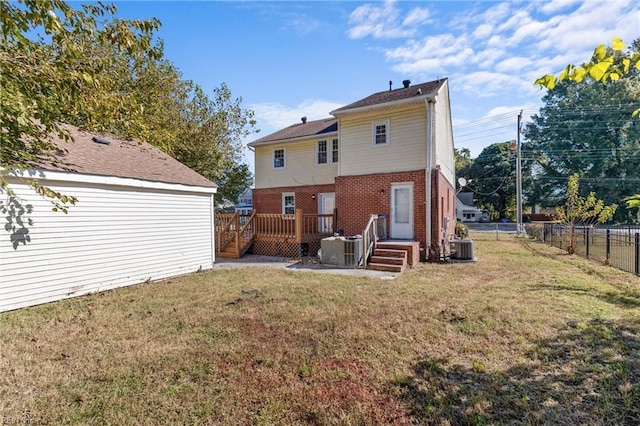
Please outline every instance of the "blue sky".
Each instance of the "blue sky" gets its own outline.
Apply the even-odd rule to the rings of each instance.
[[[567,63],[581,63],[589,59],[594,47],[618,36],[628,43],[640,36],[640,3],[636,0],[552,0],[548,1],[442,1],[428,2],[406,1],[330,1],[160,2],[117,2],[118,16],[128,18],[157,18],[163,23],[158,35],[165,43],[165,56],[182,71],[185,79],[193,80],[209,91],[225,82],[235,97],[243,97],[242,107],[255,111],[260,133],[248,138],[247,142],[297,122],[305,115],[311,120],[328,117],[331,110],[388,88],[389,80],[398,88],[406,78],[418,83],[444,77],[449,79],[456,148],[469,148],[475,158],[488,144],[516,139],[516,116],[523,109],[525,118],[536,112],[544,92],[533,85],[533,80],[546,73],[559,73]],[[252,167],[253,157],[248,152],[247,161]]]

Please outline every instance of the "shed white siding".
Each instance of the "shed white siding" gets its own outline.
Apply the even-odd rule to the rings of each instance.
[[[424,102],[420,102],[401,109],[393,109],[365,114],[346,115],[340,118],[339,125],[339,138],[343,142],[340,149],[341,158],[339,174],[343,176],[358,175],[364,175],[372,173],[384,173],[424,169],[426,158],[426,107]],[[389,145],[374,146],[372,142],[373,134],[373,122],[389,121]]]
[[[170,277],[213,267],[214,259],[213,189],[174,184],[164,184],[123,178],[84,176],[90,182],[79,182],[83,176],[60,173],[47,173],[56,176],[56,180],[40,180],[41,183],[60,193],[78,197],[78,204],[69,208],[68,214],[51,211],[51,202],[40,197],[25,183],[8,176],[9,187],[15,191],[18,200],[25,210],[20,216],[7,219],[5,223],[20,228],[22,223],[28,231],[28,241],[11,244],[12,230],[0,229],[0,311],[4,311],[133,284]],[[2,203],[9,208],[7,194],[2,194]]]
[[[261,189],[266,188],[311,185],[330,184],[335,183],[335,177],[338,173],[338,165],[343,159],[339,157],[339,163],[317,164],[317,141],[326,140],[329,148],[328,155],[331,159],[331,148],[332,140],[338,137],[334,134],[324,137],[315,137],[310,139],[295,141],[291,141],[281,144],[264,145],[255,147],[255,189]],[[279,169],[273,168],[273,149],[285,149],[285,167]]]

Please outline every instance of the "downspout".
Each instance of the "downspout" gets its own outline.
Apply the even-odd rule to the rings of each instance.
[[[426,198],[425,202],[426,208],[426,239],[425,246],[426,244],[425,260],[431,260],[432,232],[432,205],[431,201],[432,193],[431,183],[432,165],[433,135],[433,125],[434,107],[435,99],[429,98],[427,101],[427,126],[426,149],[426,161],[425,178]]]

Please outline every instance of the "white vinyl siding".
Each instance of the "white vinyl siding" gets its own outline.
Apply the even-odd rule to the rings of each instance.
[[[426,105],[422,103],[401,109],[386,112],[386,117],[380,117],[382,113],[372,114],[365,114],[341,117],[339,123],[341,147],[340,175],[345,176],[415,170],[424,169],[426,164]],[[392,129],[389,145],[376,146],[372,145],[372,123],[389,120],[389,129]]]
[[[9,177],[10,186],[24,205],[31,205],[33,209],[22,216],[23,223],[32,220],[32,225],[27,225],[29,239],[25,244],[19,243],[15,249],[10,241],[11,234],[0,228],[0,311],[38,304],[133,284],[170,277],[213,267],[213,194],[149,188],[41,180],[41,183],[60,193],[78,197],[78,204],[69,208],[68,214],[52,212],[50,202],[38,196],[25,184]],[[7,196],[3,193],[1,201],[6,204]]]
[[[455,161],[453,135],[451,117],[449,109],[448,89],[444,86],[440,91],[438,101],[435,105],[435,129],[437,129],[437,134],[434,144],[434,162],[433,166],[440,165],[442,173],[452,186],[455,187]]]
[[[317,137],[315,138],[286,143],[286,169],[274,169],[272,162],[274,145],[255,146],[255,188],[259,189],[264,188],[328,184],[334,184],[338,171],[338,163],[317,165]]]

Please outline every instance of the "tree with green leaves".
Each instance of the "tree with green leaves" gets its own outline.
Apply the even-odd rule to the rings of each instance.
[[[549,89],[543,99],[544,105],[525,128],[524,156],[534,161],[535,188],[545,189],[539,192],[543,204],[553,205],[563,193],[567,176],[577,173],[581,173],[583,195],[593,191],[607,203],[619,203],[623,198],[636,192],[640,175],[637,164],[640,159],[640,121],[632,117],[640,106],[640,40],[636,40],[627,52],[623,52],[624,46],[619,39],[614,39],[613,46],[608,49],[601,45],[596,48],[591,61],[581,66],[568,66],[558,79],[549,75],[539,78],[536,83]],[[630,219],[629,211],[617,210],[615,220],[625,221]]]
[[[115,17],[116,7],[99,3],[76,9],[59,0],[40,2],[26,0],[23,4],[2,3],[2,41],[0,48],[0,67],[2,82],[0,165],[7,170],[27,167],[30,161],[56,148],[48,140],[52,132],[69,139],[57,123],[64,122],[92,130],[110,132],[122,137],[144,140],[156,146],[211,180],[222,184],[216,197],[218,203],[232,203],[251,183],[252,177],[247,166],[242,163],[242,139],[252,132],[255,122],[252,112],[241,108],[241,98],[233,98],[225,83],[214,89],[212,98],[198,85],[191,81],[185,81],[177,68],[163,57],[162,42],[154,38],[154,31],[161,27],[158,21],[121,20]],[[58,207],[74,200],[50,191],[36,184],[35,188],[42,194],[57,200]]]
[[[484,148],[480,155],[474,160],[465,177],[469,183],[468,188],[474,192],[480,207],[488,210],[490,215],[494,219],[506,218],[515,219],[515,203],[516,199],[515,180],[515,154],[510,148],[510,142],[493,143]]]
[[[579,174],[574,174],[568,179],[566,190],[566,200],[563,206],[556,209],[556,216],[558,221],[566,225],[568,232],[566,238],[565,245],[566,249],[569,254],[574,254],[576,245],[576,233],[575,231],[577,226],[591,226],[598,223],[602,224],[612,218],[617,208],[617,204],[607,205],[601,200],[597,198],[595,193],[591,192],[585,197],[579,196]]]
[[[72,8],[62,0],[9,2],[3,0],[0,6],[0,85],[2,92],[0,99],[0,167],[5,170],[0,175],[0,183],[3,189],[8,191],[4,175],[16,168],[25,168],[39,156],[46,155],[56,149],[50,141],[50,135],[55,134],[66,140],[70,140],[70,136],[60,125],[60,120],[64,113],[72,113],[92,115],[91,105],[97,100],[109,95],[103,86],[105,65],[87,60],[84,50],[86,40],[98,40],[126,56],[143,55],[154,58],[162,53],[153,43],[153,31],[161,26],[158,20],[125,20],[112,18],[117,8],[100,3],[85,5],[78,9]],[[54,192],[34,182],[34,189],[42,195],[53,198],[57,208],[65,209],[66,203],[72,203],[76,200]]]

